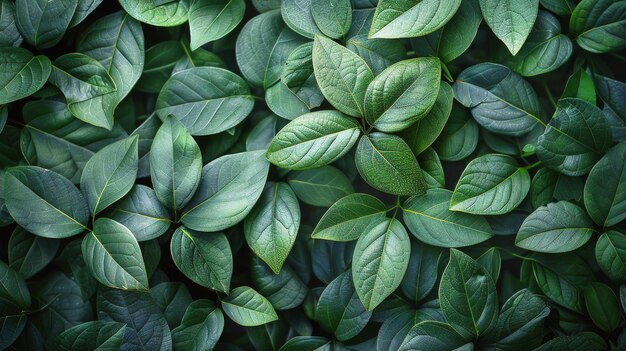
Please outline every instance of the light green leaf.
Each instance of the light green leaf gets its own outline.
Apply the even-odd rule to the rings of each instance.
[[[626,46],[626,3],[621,1],[605,0],[582,0],[574,9],[570,18],[570,31],[576,36],[576,42],[584,49],[593,53],[604,53],[614,51],[623,50]]]
[[[485,21],[495,34],[507,47],[512,55],[516,55],[523,45],[530,33],[538,13],[539,0],[480,0],[479,2]]]
[[[172,116],[166,118],[164,122],[155,136],[150,152],[150,166],[151,180],[155,190],[157,198],[167,207],[176,211],[183,208],[192,198],[200,182],[202,167],[202,158],[199,147],[185,126]]]
[[[182,122],[192,135],[204,135],[215,134],[229,129],[240,123],[250,112],[254,105],[254,100],[244,80],[235,74],[225,69],[213,67],[195,67],[175,74],[166,82],[161,91],[157,100],[156,112],[163,121],[168,115],[172,115]]]
[[[530,177],[527,170],[518,166],[516,160],[509,156],[498,154],[487,154],[472,160],[464,170],[455,188],[450,204],[450,210],[480,215],[498,215],[507,213],[517,208],[527,195],[530,188]]]
[[[311,10],[312,16],[317,26],[322,33],[330,38],[339,39],[345,36],[349,31],[352,21],[352,6],[350,0],[311,0]]]
[[[623,281],[626,277],[626,235],[623,234],[616,231],[608,231],[599,237],[595,247],[595,255],[597,263],[603,272],[611,279],[617,281]]]
[[[435,188],[427,190],[426,195],[411,197],[402,206],[404,221],[411,233],[421,241],[431,245],[442,247],[461,247],[473,245],[487,240],[493,236],[493,232],[485,218],[464,213],[449,211],[448,207],[453,193],[444,189]]]
[[[85,197],[89,206],[90,211],[94,216],[121,198],[129,192],[135,182],[138,168],[138,137],[132,136],[109,145],[103,148],[95,154],[86,164],[80,180],[81,190]]]
[[[29,44],[33,45],[39,49],[44,49],[52,47],[59,43],[69,26],[73,16],[81,0],[16,0],[16,24],[22,36]]]
[[[398,136],[381,133],[373,133],[360,138],[355,157],[356,166],[359,173],[367,183],[378,190],[395,195],[416,195],[423,194],[426,188],[424,177],[418,163],[408,145]]]
[[[125,226],[131,231],[138,241],[146,241],[157,238],[163,234],[169,229],[171,222],[167,208],[160,203],[154,190],[146,186],[136,183],[126,196],[112,206],[107,216]]]
[[[359,238],[356,245],[352,264],[353,280],[356,291],[366,310],[371,311],[381,303],[398,288],[406,271],[409,261],[411,243],[405,228],[397,219],[393,218],[383,221],[365,231]]]
[[[329,207],[342,198],[354,192],[352,184],[349,178],[340,170],[332,166],[325,166],[316,169],[301,171],[294,171],[289,173],[287,182],[300,201],[313,206]]]
[[[387,132],[395,132],[405,129],[427,114],[435,103],[439,89],[441,67],[438,58],[416,58],[398,62],[390,66],[383,71],[368,85],[364,100],[365,117],[369,124],[379,130]]]
[[[193,302],[187,307],[182,321],[180,325],[172,330],[172,338],[174,349],[179,350],[212,350],[217,343],[222,333],[224,326],[224,320],[222,312],[212,301],[201,299]]]
[[[0,104],[5,104],[30,96],[39,90],[47,81],[52,69],[50,61],[46,56],[41,55],[35,56],[30,51],[20,48],[4,47],[0,49]]]
[[[262,325],[277,320],[278,317],[274,309],[267,299],[251,288],[246,286],[236,287],[226,298],[221,300],[223,310],[226,315],[237,324],[248,327]]]
[[[369,33],[369,37],[374,38],[399,38],[416,37],[425,35],[435,31],[445,25],[454,15],[461,4],[461,0],[425,0],[417,2],[413,0],[380,0],[373,18],[371,27]]]
[[[497,323],[498,311],[498,299],[494,282],[486,271],[472,258],[460,251],[452,249],[450,255],[450,260],[442,276],[439,291],[439,299],[442,311],[446,319],[455,330],[466,339],[476,338],[484,334]]]
[[[269,182],[266,187],[258,202],[247,217],[244,223],[244,230],[245,238],[251,250],[269,266],[275,274],[279,273],[296,239],[300,223],[300,208],[295,194],[286,183],[275,183]]]
[[[263,156],[263,151],[251,151],[248,152],[226,155],[214,160],[203,167],[200,184],[196,193],[183,212],[180,220],[185,227],[195,230],[210,232],[222,230],[236,224],[245,218],[261,195],[268,174],[269,164]]]
[[[93,276],[102,284],[114,288],[126,290],[148,290],[148,280],[142,255],[137,241],[128,228],[108,218],[100,218],[95,221],[93,230],[82,240],[82,253],[88,268]]]
[[[173,234],[171,242],[171,252],[174,262],[180,271],[186,276],[198,284],[216,291],[226,293],[230,292],[230,285],[233,269],[233,260],[231,250],[227,239],[225,235],[221,233],[200,233],[180,226]]]
[[[8,169],[4,176],[4,197],[7,209],[15,221],[26,230],[37,235],[50,238],[63,238],[78,234],[86,230],[89,218],[89,208],[85,199],[78,189],[67,179],[57,173],[42,168],[31,166],[21,166]]]
[[[374,78],[373,74],[365,61],[356,54],[339,44],[329,39],[320,36],[316,36],[314,41],[313,50],[313,66],[316,79],[321,91],[328,101],[332,105],[340,111],[352,116],[364,116],[363,103],[367,87]]]
[[[332,163],[347,153],[356,142],[360,132],[360,127],[354,120],[336,111],[317,111],[300,116],[288,124],[275,136],[267,150],[267,157],[270,162],[282,168],[291,169],[307,169],[320,167]]]
[[[155,26],[168,27],[177,26],[188,21],[189,0],[118,0],[127,13],[139,21]]]
[[[191,4],[189,10],[189,22],[191,37],[191,50],[195,50],[204,44],[222,38],[234,29],[241,21],[245,12],[245,4],[244,0],[191,0]]]

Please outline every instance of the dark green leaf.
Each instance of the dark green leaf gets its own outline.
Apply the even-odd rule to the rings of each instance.
[[[431,350],[434,351],[460,350],[464,350],[463,346],[466,342],[463,337],[456,332],[450,325],[437,321],[425,321],[416,325],[411,328],[399,349],[401,351]]]
[[[626,236],[623,234],[616,231],[608,231],[600,236],[595,247],[595,254],[596,260],[599,266],[606,275],[612,279],[620,282],[626,278]]]
[[[602,53],[620,50],[626,48],[626,4],[620,1],[606,0],[583,0],[574,8],[570,21],[570,31],[576,36],[576,42],[584,49],[593,53]]]
[[[215,307],[214,303],[208,300],[201,299],[193,302],[187,307],[181,324],[172,330],[172,337],[174,349],[187,350],[212,350],[216,344],[222,333],[224,326],[224,318],[221,310]]]
[[[117,202],[111,207],[111,211],[107,216],[128,228],[138,241],[147,241],[158,237],[165,233],[170,226],[171,222],[168,211],[158,200],[155,191],[145,185],[135,184],[126,196]]]
[[[591,319],[599,328],[608,333],[616,329],[620,323],[621,317],[619,313],[615,312],[619,310],[619,303],[615,294],[611,288],[603,283],[594,282],[584,287],[584,296],[587,310]]]
[[[26,49],[20,48],[5,47],[0,49],[0,104],[6,104],[29,96],[35,93],[44,85],[51,73],[52,69],[51,62],[46,56],[40,55],[36,56]]]
[[[247,286],[243,286],[234,289],[230,292],[229,296],[221,300],[223,310],[228,317],[235,322],[243,326],[256,326],[268,323],[279,319],[274,309],[268,300],[253,289]]]
[[[340,170],[332,166],[324,166],[317,169],[290,172],[288,175],[288,184],[301,201],[312,206],[329,207],[342,198],[354,192],[350,179]]]
[[[58,0],[54,1],[44,0],[16,0],[16,19],[17,26],[22,36],[29,44],[33,45],[39,49],[45,49],[54,46],[60,42],[64,34],[69,27],[73,16],[80,2],[79,0]]]
[[[91,321],[73,327],[65,331],[58,336],[54,350],[75,350],[79,349],[102,350],[109,350],[118,349],[121,347],[126,326],[122,323],[103,321]]]
[[[19,227],[17,227],[10,236],[8,247],[9,266],[22,275],[26,279],[31,277],[47,266],[54,258],[59,247],[59,241],[34,235]]]

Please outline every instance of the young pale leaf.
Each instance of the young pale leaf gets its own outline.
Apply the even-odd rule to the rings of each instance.
[[[623,234],[616,231],[608,231],[600,236],[595,247],[595,255],[597,263],[603,272],[611,279],[617,281],[623,281],[626,277],[626,235]]]
[[[587,211],[596,224],[606,227],[613,226],[626,219],[626,142],[622,142],[612,148],[593,166],[585,184],[584,191],[584,203]]]
[[[360,237],[365,230],[383,221],[387,212],[387,208],[384,203],[373,196],[361,193],[357,193],[343,197],[332,205],[323,216],[318,223],[312,234],[312,238],[336,241],[350,241],[355,240]]]
[[[28,232],[21,227],[17,227],[11,235],[8,245],[8,258],[9,266],[20,274],[25,278],[30,278],[48,265],[54,258],[59,247],[59,240],[55,240],[34,235]]]
[[[305,38],[299,36],[286,26],[282,20],[280,10],[273,10],[259,15],[248,21],[241,31],[236,42],[236,55],[237,63],[244,77],[253,85],[268,88],[279,80],[285,63],[289,54],[300,45],[306,42]]]
[[[126,290],[148,290],[148,280],[144,263],[138,243],[136,239],[128,228],[108,218],[100,218],[95,221],[93,230],[82,240],[82,253],[88,268],[94,277],[102,284],[114,288]]]
[[[129,192],[135,182],[138,168],[138,137],[132,136],[109,145],[103,148],[94,155],[86,164],[80,180],[81,190],[87,200],[91,212],[94,216],[121,198]]]
[[[491,63],[481,63],[465,69],[457,78],[453,87],[456,99],[464,106],[470,108],[473,116],[479,124],[491,132],[504,135],[519,136],[530,132],[538,123],[543,125],[540,115],[540,108],[538,99],[531,85],[507,67]]]
[[[411,244],[405,228],[398,219],[392,218],[384,221],[364,232],[358,239],[353,257],[352,270],[355,289],[366,310],[371,311],[381,303],[399,287],[409,262]]]
[[[20,48],[4,47],[0,49],[0,104],[5,104],[30,96],[39,90],[47,81],[52,69],[50,60],[45,56],[41,55],[35,56],[30,51]]]
[[[425,193],[426,185],[422,171],[410,148],[400,137],[377,132],[361,137],[356,152],[355,160],[357,169],[359,173],[367,183],[376,189],[393,195],[419,195]]]
[[[187,350],[212,350],[218,342],[224,328],[224,320],[222,312],[212,301],[201,299],[193,302],[187,307],[182,321],[180,325],[172,330],[172,337],[174,349]]]
[[[426,195],[411,197],[402,206],[404,221],[411,233],[421,241],[431,245],[442,247],[461,247],[473,245],[489,239],[494,235],[488,223],[485,218],[464,213],[449,211],[448,207],[453,193],[444,189],[435,188],[427,190]]]
[[[252,251],[266,263],[278,275],[283,264],[287,258],[296,239],[301,217],[299,205],[295,194],[287,184],[280,183],[268,183],[261,197],[244,222],[244,230],[245,238]]]
[[[584,49],[593,53],[603,53],[626,49],[626,3],[621,1],[605,0],[583,0],[573,10],[570,20],[570,29],[572,34],[576,35],[576,42]]]
[[[537,252],[554,253],[559,253],[571,251],[585,244],[591,237],[593,233],[593,224],[583,209],[567,201],[563,201],[555,203],[551,203],[536,210],[527,217],[522,224],[518,232],[516,239],[516,246]]]
[[[71,350],[75,349],[94,350],[100,350],[119,349],[122,344],[126,326],[121,323],[106,321],[92,321],[80,324],[65,331],[58,336],[55,343],[55,350]]]
[[[611,127],[600,109],[584,100],[567,98],[558,101],[556,115],[551,120],[544,133],[538,139],[536,150],[537,155],[543,164],[547,167],[569,176],[577,176],[587,174],[604,153],[611,147]]]
[[[441,70],[441,66],[438,58],[418,58],[401,61],[390,66],[383,71],[368,85],[365,95],[364,101],[365,117],[369,124],[380,131],[389,132],[395,132],[405,129],[427,114],[435,103],[439,89]]]
[[[461,0],[427,0],[416,2],[412,0],[380,0],[377,5],[376,9],[369,32],[369,37],[374,38],[398,38],[417,37],[425,35],[437,30],[446,24],[454,15],[461,4]]]
[[[246,286],[234,288],[227,297],[221,300],[222,307],[226,315],[237,324],[248,327],[262,325],[277,320],[278,317],[274,309],[268,300],[253,289]]]
[[[336,111],[317,111],[300,116],[285,126],[273,139],[267,150],[267,157],[270,162],[282,168],[291,169],[307,169],[320,167],[332,163],[347,153],[356,142],[360,132],[360,127],[354,120]]]
[[[250,112],[254,105],[254,100],[244,80],[235,74],[225,69],[213,67],[195,67],[174,74],[163,86],[157,100],[156,112],[163,121],[168,115],[172,115],[182,122],[192,135],[209,135],[225,131],[239,124]]]
[[[336,43],[330,39],[320,36],[316,36],[314,42],[312,54],[314,73],[322,93],[329,103],[340,111],[349,115],[358,117],[364,115],[363,101],[368,85],[374,78],[373,73],[365,61],[356,54],[341,45]]]
[[[351,270],[348,270],[340,275],[331,282],[328,285],[321,294],[318,301],[315,313],[317,322],[326,330],[334,334],[338,340],[343,341],[347,340],[357,335],[367,324],[373,312],[367,311],[361,302],[354,288]]]
[[[8,169],[4,175],[4,198],[6,202],[6,206],[13,219],[26,230],[37,235],[50,238],[62,238],[72,236],[82,232],[87,229],[89,217],[89,208],[84,198],[78,189],[67,179],[52,171],[32,166],[21,166]]]
[[[517,208],[527,195],[530,188],[530,177],[527,170],[518,166],[516,160],[509,156],[498,154],[487,154],[472,160],[464,170],[456,186],[450,202],[450,210],[480,215],[498,215],[507,213]]]
[[[442,132],[451,114],[453,103],[453,92],[451,86],[445,82],[441,82],[438,94],[434,104],[428,113],[412,125],[405,129],[399,134],[411,149],[415,155],[418,155],[428,148],[439,136]]]
[[[171,222],[167,209],[160,203],[154,190],[146,186],[136,183],[126,196],[114,204],[111,208],[111,212],[108,213],[108,217],[120,223],[126,227],[131,231],[138,241],[146,241],[157,238],[163,234],[169,229]]]
[[[185,126],[172,116],[167,117],[155,136],[150,151],[150,167],[151,179],[158,199],[169,208],[175,211],[182,209],[192,198],[200,182],[202,167],[202,158],[199,146],[191,136]]]
[[[129,15],[142,22],[155,26],[168,27],[177,26],[188,21],[189,0],[119,0],[120,4]]]
[[[419,323],[412,327],[406,336],[398,350],[403,351],[428,350],[436,351],[459,350],[465,350],[462,345],[466,344],[466,340],[460,335],[448,324],[438,321],[429,321]]]
[[[485,21],[495,34],[508,48],[511,54],[515,56],[522,47],[530,33],[538,13],[539,0],[480,0],[479,2]]]
[[[222,38],[233,30],[241,21],[245,12],[245,4],[244,0],[191,0],[189,11],[189,24],[191,37],[190,50],[194,50],[207,43]]]
[[[96,21],[83,32],[77,44],[77,50],[99,61],[109,74],[115,83],[117,90],[117,103],[126,97],[140,77],[144,68],[144,35],[140,23],[122,10],[101,18]]]
[[[498,315],[498,300],[495,285],[488,273],[472,258],[460,251],[452,249],[450,255],[450,260],[442,276],[439,291],[439,299],[444,316],[453,329],[466,339],[475,338],[483,335],[496,324]]]
[[[76,53],[70,53],[57,58],[53,64],[53,70],[50,76],[50,82],[61,90],[65,96],[70,111],[76,118],[93,125],[111,130],[113,126],[113,112],[118,101],[117,86],[106,68],[97,60],[84,54]]]
[[[54,1],[46,0],[18,0],[15,5],[16,7],[16,21],[17,27],[25,40],[39,49],[46,49],[54,46],[59,43],[69,26],[76,10],[81,0],[58,0]]]
[[[340,39],[348,33],[352,22],[352,6],[350,0],[311,0],[311,14],[317,26],[322,33],[328,37],[336,39]]]
[[[230,285],[233,269],[233,259],[229,243],[225,235],[221,233],[201,233],[190,230],[184,227],[179,227],[173,234],[171,242],[171,252],[174,262],[180,271],[186,276],[198,284],[208,288],[219,292],[228,293],[230,289]]]
[[[203,167],[200,184],[196,193],[179,219],[185,227],[195,230],[208,232],[219,231],[237,224],[247,216],[262,193],[269,170],[269,164],[263,156],[263,151],[252,151],[248,152],[226,155],[214,160]]]
[[[325,207],[329,207],[342,198],[354,192],[352,184],[349,178],[340,170],[332,166],[325,166],[316,169],[301,171],[293,171],[288,174],[288,183],[300,201],[313,206]]]

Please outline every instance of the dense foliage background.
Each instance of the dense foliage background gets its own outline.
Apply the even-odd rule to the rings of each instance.
[[[626,0],[135,0],[0,0],[0,259],[0,349],[125,350],[479,350],[581,350],[626,349],[626,122]]]

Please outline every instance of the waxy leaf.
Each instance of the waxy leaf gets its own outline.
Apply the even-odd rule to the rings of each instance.
[[[144,185],[135,184],[126,196],[111,206],[108,217],[125,226],[131,231],[138,241],[147,241],[159,237],[169,229],[171,222],[167,208],[160,203],[154,190]]]
[[[35,235],[34,235],[19,227],[17,227],[11,235],[8,245],[8,258],[9,266],[20,274],[25,278],[29,278],[37,273],[47,266],[54,258],[59,247],[59,241]]]
[[[222,333],[224,326],[224,318],[221,310],[216,307],[214,303],[208,300],[201,299],[193,302],[187,307],[182,321],[180,325],[172,330],[172,338],[174,349],[203,350],[211,350],[217,343]]]
[[[233,289],[227,297],[221,300],[223,310],[228,317],[236,323],[245,326],[256,326],[268,323],[278,319],[274,309],[267,299],[251,288],[246,286]]]
[[[349,31],[352,21],[352,6],[350,0],[311,0],[311,14],[317,26],[322,33],[330,38],[339,39],[345,36]]]
[[[26,49],[18,48],[4,47],[0,49],[0,104],[6,104],[29,96],[35,93],[45,84],[52,70],[51,62],[46,56],[40,55],[36,56]]]
[[[169,27],[179,25],[187,22],[188,18],[189,4],[190,0],[118,0],[127,13],[139,21],[155,26]]]
[[[626,235],[623,234],[616,231],[608,231],[599,237],[595,247],[595,257],[599,266],[604,273],[613,280],[618,281],[623,281],[626,277]]]
[[[126,326],[121,323],[105,321],[91,321],[73,327],[65,331],[58,336],[55,346],[57,350],[64,350],[83,349],[98,350],[119,349],[122,344]]]
[[[424,321],[413,326],[408,333],[400,346],[399,351],[408,351],[426,349],[435,351],[454,350],[464,350],[463,346],[466,342],[464,338],[460,335],[448,324],[437,321]]]
[[[19,47],[23,40],[23,39],[17,27],[16,20],[16,6],[14,2],[9,0],[2,0],[0,3],[0,47]]]
[[[69,27],[75,12],[79,6],[80,0],[19,0],[15,2],[16,14],[16,24],[23,38],[30,44],[40,49],[45,49],[54,46],[60,42]]]
[[[329,207],[342,198],[354,192],[352,184],[349,178],[340,170],[332,166],[324,166],[313,170],[296,171],[290,172],[288,176],[288,183],[300,201],[313,206]]]
[[[573,34],[577,35],[576,42],[584,49],[593,53],[602,53],[620,50],[626,48],[626,34],[624,34],[626,27],[626,3],[620,1],[604,0],[583,0],[574,8],[570,21],[570,29]]]
[[[619,303],[615,294],[611,288],[603,283],[593,282],[584,287],[584,295],[586,307],[590,317],[594,324],[607,333],[615,330],[618,326],[621,320],[620,315],[615,312],[619,310]]]
[[[534,23],[537,16],[539,0],[480,0],[479,2],[485,21],[495,34],[508,48],[511,54],[515,56],[522,47],[532,29]]]
[[[244,0],[191,0],[189,11],[189,22],[191,37],[191,50],[195,50],[204,44],[222,38],[234,29],[242,19],[245,11],[245,4]]]

